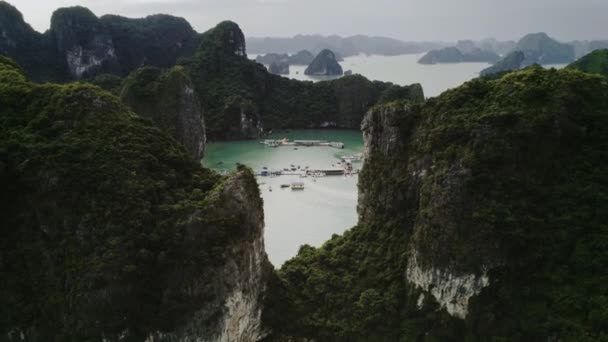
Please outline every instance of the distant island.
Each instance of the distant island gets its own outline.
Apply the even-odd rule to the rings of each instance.
[[[494,65],[482,71],[480,75],[484,76],[507,71],[519,70],[533,64],[555,64],[570,63],[575,60],[575,50],[573,45],[559,42],[549,36],[545,33],[535,33],[526,35],[518,42],[513,51],[508,54]]]
[[[499,60],[500,56],[495,52],[487,50],[482,50],[481,48],[473,47],[468,51],[462,51],[456,47],[449,47],[430,51],[417,62],[423,64],[457,63],[466,62],[482,62],[493,63]]]
[[[302,50],[294,54],[280,53],[268,53],[264,55],[258,55],[256,58],[256,62],[266,65],[269,65],[273,63],[286,63],[290,65],[303,65],[308,66],[314,60],[315,56],[310,51],[306,50]]]
[[[270,64],[268,69],[270,73],[278,75],[289,75],[290,71],[290,67],[289,63],[282,61],[278,61],[280,62],[274,62]]]
[[[331,50],[325,49],[318,54],[310,65],[306,69],[304,73],[307,75],[316,76],[324,76],[343,75],[343,70],[341,66],[338,62],[335,55]]]
[[[347,37],[342,37],[335,35],[328,36],[316,35],[297,35],[293,37],[265,37],[261,38],[255,37],[247,38],[247,48],[250,53],[256,54],[277,53],[275,52],[294,54],[302,50],[307,50],[315,54],[317,54],[324,49],[328,49],[334,52],[338,61],[342,58],[363,54],[372,55],[382,55],[391,56],[409,54],[418,54],[448,46],[449,44],[441,42],[407,42],[392,38],[384,37],[358,35]]]

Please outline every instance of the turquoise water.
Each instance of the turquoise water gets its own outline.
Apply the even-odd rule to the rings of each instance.
[[[358,176],[332,176],[317,178],[293,176],[267,177],[257,177],[264,203],[265,221],[265,240],[267,253],[272,263],[277,267],[296,254],[302,244],[320,246],[334,234],[340,234],[357,223],[357,186]],[[301,139],[339,141],[345,143],[345,150],[328,147],[288,147],[271,148],[259,143],[260,140],[221,142],[209,143],[202,164],[217,171],[233,171],[238,163],[245,164],[257,172],[264,168],[281,170],[292,165],[317,169],[330,168],[339,161],[338,157],[363,152],[362,132],[349,130],[298,130],[287,133],[276,133],[268,138],[272,139],[287,138],[291,140]],[[280,184],[289,184],[295,181],[305,183],[304,191],[293,191],[288,188],[282,189]]]

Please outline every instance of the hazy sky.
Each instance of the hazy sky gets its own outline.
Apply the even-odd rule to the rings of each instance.
[[[48,29],[51,13],[58,7],[81,5],[89,8],[99,16],[108,13],[132,17],[141,17],[149,14],[164,13],[185,17],[195,29],[202,32],[227,18],[239,23],[247,36],[291,36],[298,33],[351,35],[356,34],[381,35],[407,40],[436,40],[479,39],[492,36],[501,39],[517,39],[526,33],[544,31],[561,40],[586,39],[608,39],[608,0],[8,0],[23,13],[26,20],[37,30],[42,31]]]

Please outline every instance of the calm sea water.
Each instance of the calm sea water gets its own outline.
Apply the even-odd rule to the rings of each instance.
[[[362,75],[369,79],[395,83],[401,85],[408,85],[414,83],[421,83],[426,97],[434,97],[451,88],[457,87],[463,83],[479,76],[479,72],[491,65],[487,63],[464,63],[423,65],[416,62],[425,54],[416,54],[414,55],[384,56],[374,55],[369,56],[363,55],[348,57],[340,63],[345,71],[350,69],[354,73]],[[305,66],[290,66],[290,75],[286,76],[295,79],[317,81],[337,78],[335,77],[315,77],[304,75]],[[550,65],[544,66],[560,68],[566,65]],[[255,59],[256,55],[251,55],[250,58]]]
[[[272,263],[277,267],[290,258],[294,257],[302,244],[320,246],[334,234],[340,234],[357,223],[356,205],[357,201],[357,185],[358,177],[331,176],[319,178],[292,176],[258,177],[262,197],[264,201],[266,250]],[[345,149],[341,150],[329,147],[313,147],[303,148],[283,147],[275,148],[267,147],[255,140],[209,143],[203,163],[204,165],[218,171],[230,171],[235,169],[237,163],[245,164],[259,172],[264,167],[280,170],[291,167],[291,165],[316,169],[330,168],[339,161],[338,157],[363,152],[362,134],[358,131],[342,130],[298,130],[287,133],[274,134],[271,138],[308,139],[339,141],[345,143]],[[305,189],[301,191],[293,191],[288,188],[282,189],[280,184],[289,184],[295,181],[305,183]]]

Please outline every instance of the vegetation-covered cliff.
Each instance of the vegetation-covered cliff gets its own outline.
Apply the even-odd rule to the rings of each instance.
[[[366,162],[359,181],[359,224],[342,236],[335,236],[321,248],[302,247],[297,257],[284,264],[275,283],[265,319],[275,330],[275,341],[291,338],[327,341],[604,341],[608,335],[607,289],[608,263],[606,220],[608,203],[605,175],[608,170],[608,86],[603,78],[569,70],[555,71],[534,67],[493,80],[476,79],[420,105],[402,101],[374,107],[363,121]]]
[[[117,16],[105,16],[99,19],[89,10],[83,7],[73,7],[57,9],[53,14],[50,29],[43,34],[37,32],[24,22],[22,15],[18,10],[6,2],[0,0],[0,53],[13,59],[21,65],[33,80],[62,82],[79,79],[101,73],[109,73],[124,76],[143,65],[162,67],[174,66],[179,58],[192,55],[198,46],[200,37],[184,19],[165,15],[150,16],[142,19],[130,19]]]
[[[331,50],[325,49],[320,52],[305,70],[305,75],[320,76],[343,75],[343,70],[337,59],[335,54]]]
[[[265,67],[246,58],[246,50],[244,36],[238,25],[232,22],[224,22],[203,34],[202,43],[194,57],[182,61],[196,87],[204,109],[207,128],[207,134],[210,139],[226,139],[258,137],[262,131],[283,128],[303,128],[326,127],[355,128],[359,127],[364,114],[374,104],[400,96],[419,102],[424,101],[424,94],[420,85],[402,87],[387,83],[370,81],[361,76],[351,76],[332,81],[314,83],[293,80],[270,74]]]
[[[290,80],[270,74],[263,66],[247,59],[244,35],[236,23],[224,22],[199,36],[184,19],[161,15],[132,19],[108,15],[98,18],[84,7],[61,8],[54,13],[51,29],[44,34],[38,34],[29,27],[16,9],[4,2],[0,2],[0,16],[10,19],[10,26],[0,22],[7,38],[0,41],[0,53],[14,58],[34,81],[83,79],[118,95],[124,90],[123,98],[136,113],[152,118],[163,118],[153,121],[185,144],[194,156],[200,155],[201,134],[190,132],[179,122],[160,122],[171,119],[163,114],[178,112],[177,119],[190,117],[189,112],[198,113],[196,102],[200,102],[207,126],[207,135],[211,140],[257,138],[265,131],[280,128],[301,128],[324,127],[358,128],[365,112],[376,103],[398,95],[417,101],[425,100],[420,85],[401,87],[388,83],[372,82],[360,76],[346,77],[337,81],[313,83]],[[191,98],[181,97],[191,81],[195,92]],[[140,84],[155,72],[157,80],[148,85]],[[182,66],[180,73],[168,70],[177,63]],[[182,82],[172,82],[175,78],[158,75],[179,75]],[[153,72],[148,69],[137,71],[142,66],[161,68]],[[125,80],[120,78],[131,73]]]
[[[123,83],[121,87],[121,99],[126,104],[136,113],[151,119],[159,127],[169,133],[185,147],[196,161],[201,159],[205,150],[206,136],[203,114],[199,98],[189,77],[183,67],[178,66],[166,71],[153,67],[144,67],[133,72]]]
[[[263,246],[263,212],[257,184],[251,172],[244,168],[229,176],[222,177],[200,166],[177,141],[145,119],[133,113],[115,97],[99,88],[83,84],[31,84],[13,61],[0,57],[0,187],[0,225],[3,237],[0,241],[0,336],[6,341],[142,341],[148,338],[158,341],[196,340],[227,341],[257,340],[264,335],[261,325],[261,304],[270,268]]]
[[[539,64],[543,65],[550,64],[571,63],[575,58],[575,50],[573,45],[559,42],[551,38],[545,33],[527,34],[520,40],[512,51],[492,66],[482,71],[480,75],[487,76],[503,72],[519,70],[534,64]]]
[[[584,56],[578,60],[568,66],[569,69],[574,69],[589,73],[602,75],[604,76],[608,76],[608,49],[603,49],[601,50],[596,50],[587,55]]]

